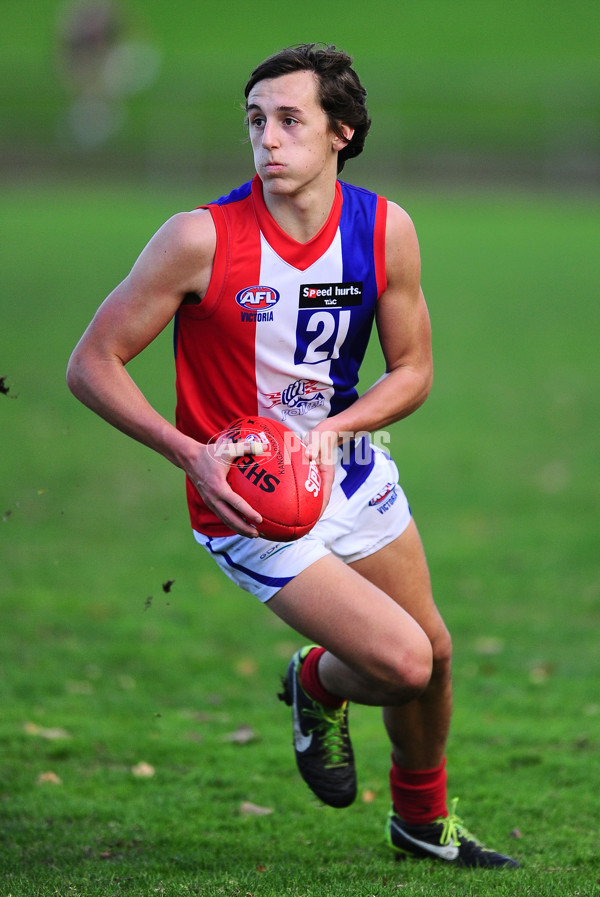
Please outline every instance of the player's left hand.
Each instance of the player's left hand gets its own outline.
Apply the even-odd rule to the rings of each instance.
[[[320,471],[322,480],[323,502],[321,517],[324,512],[330,500],[335,474],[335,465],[337,457],[338,433],[328,428],[326,420],[316,427],[305,436],[306,446],[305,451],[306,456],[317,463]]]

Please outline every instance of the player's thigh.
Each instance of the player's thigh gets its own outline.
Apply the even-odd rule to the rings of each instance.
[[[402,663],[408,663],[410,658],[418,658],[419,662],[428,662],[431,651],[428,638],[415,620],[395,601],[373,582],[363,577],[359,572],[332,555],[327,555],[309,566],[286,585],[266,605],[290,626],[310,640],[323,646],[350,667],[376,677]]]
[[[442,618],[435,604],[432,592],[431,580],[424,549],[415,523],[413,519],[402,534],[387,545],[365,558],[352,562],[350,566],[359,574],[377,587],[408,613],[424,630],[432,643],[444,644],[449,651],[449,636]]]

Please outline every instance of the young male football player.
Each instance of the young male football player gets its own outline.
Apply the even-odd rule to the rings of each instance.
[[[292,708],[296,760],[304,780],[320,799],[334,807],[349,806],[358,791],[348,724],[348,702],[380,706],[391,745],[391,810],[387,822],[387,841],[401,854],[479,867],[517,866],[516,861],[479,844],[447,804],[445,752],[451,713],[451,639],[434,603],[422,545],[393,461],[365,436],[409,415],[425,401],[432,383],[430,320],[421,288],[418,240],[410,218],[397,204],[337,179],[346,160],[361,153],[370,125],[364,91],[346,52],[311,44],[283,50],[256,67],[245,88],[247,121],[256,172],[252,180],[208,206],[175,215],[157,231],[123,282],[103,302],[72,355],[67,380],[75,395],[106,420],[185,470],[193,533],[228,576],[314,644],[301,648],[290,661],[281,696]],[[227,465],[217,461],[210,440],[236,418],[261,414],[281,420],[300,434],[323,473],[327,503],[321,519],[305,538],[276,546],[258,536],[259,515],[226,482]],[[125,367],[175,317],[177,392],[176,427],[157,413],[130,378]],[[374,322],[385,361],[384,375],[359,397],[356,390],[359,369]],[[334,442],[334,465],[324,450]]]

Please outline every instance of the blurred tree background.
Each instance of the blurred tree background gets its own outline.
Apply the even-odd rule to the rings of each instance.
[[[328,41],[349,51],[368,90],[373,125],[365,156],[348,167],[347,178],[376,186],[384,174],[393,184],[435,180],[527,184],[546,188],[558,186],[588,191],[600,185],[600,18],[597,0],[346,0],[249,3],[233,0],[217,3],[204,0],[35,0],[3,0],[0,39],[0,176],[5,179],[118,173],[152,185],[172,180],[243,179],[252,172],[240,108],[244,84],[255,63],[283,46],[304,41]]]

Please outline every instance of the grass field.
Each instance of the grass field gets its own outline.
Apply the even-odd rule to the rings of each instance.
[[[598,66],[600,23],[595,0],[462,0],[459,4],[434,0],[371,0],[366,17],[361,0],[306,0],[288,13],[276,0],[262,0],[260,16],[242,0],[229,0],[225,14],[219,5],[181,0],[166,5],[162,0],[113,0],[132,30],[125,35],[152,43],[160,58],[160,69],[148,88],[127,100],[125,126],[99,154],[131,156],[136,167],[148,165],[165,173],[184,156],[186,165],[203,173],[226,153],[237,165],[244,156],[242,124],[238,106],[247,77],[258,61],[283,46],[304,41],[330,41],[352,53],[368,91],[374,125],[369,140],[371,149],[391,171],[417,165],[433,171],[446,159],[478,161],[486,171],[503,159],[501,170],[524,168],[542,181],[558,174],[598,183],[600,74]],[[37,0],[35,16],[22,0],[4,0],[0,46],[0,118],[0,164],[5,157],[14,162],[50,149],[72,163],[77,159],[65,144],[64,118],[72,91],[61,72],[57,24],[72,0]]]
[[[318,806],[295,773],[288,711],[275,698],[280,675],[299,640],[250,597],[234,590],[195,547],[188,530],[181,474],[96,419],[67,393],[63,374],[68,354],[100,300],[124,274],[149,236],[168,214],[220,194],[228,184],[203,185],[193,196],[136,190],[119,184],[4,187],[0,221],[3,278],[0,417],[3,474],[0,492],[1,705],[0,736],[0,894],[10,897],[155,895],[254,895],[258,897],[364,895],[599,895],[600,869],[596,798],[600,773],[598,478],[599,397],[598,208],[594,199],[503,193],[403,192],[391,185],[386,192],[410,209],[421,237],[426,291],[434,325],[436,381],[430,400],[415,416],[393,429],[391,447],[427,547],[437,599],[454,635],[456,707],[449,753],[450,791],[470,829],[523,862],[516,874],[487,874],[417,863],[395,863],[381,837],[387,805],[388,750],[376,710],[352,707],[351,722],[359,770],[360,800],[344,812]],[[169,332],[131,368],[158,408],[171,417],[173,377]],[[371,353],[365,382],[379,375],[377,351]],[[270,813],[241,813],[246,801]]]

